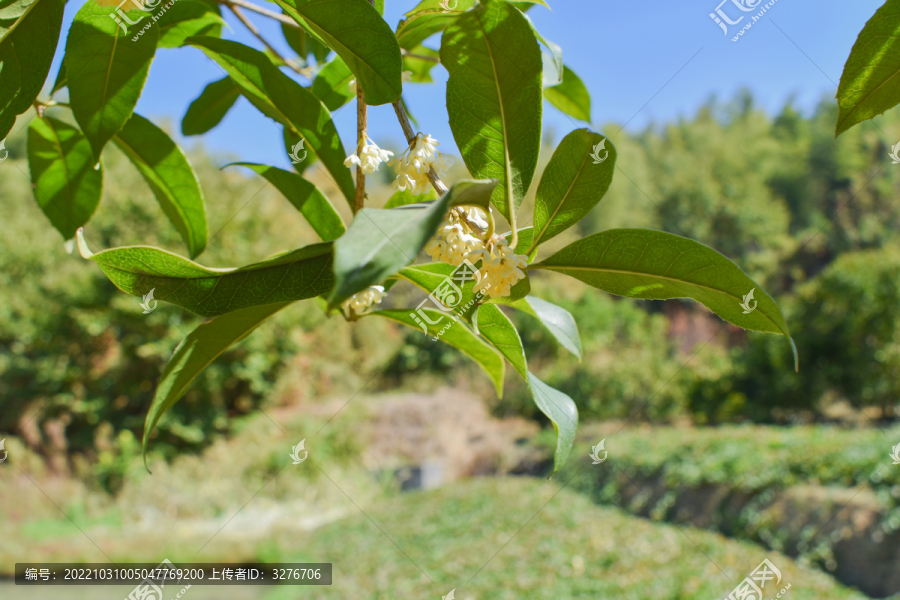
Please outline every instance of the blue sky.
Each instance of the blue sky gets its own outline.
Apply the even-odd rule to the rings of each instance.
[[[824,96],[833,97],[846,59],[859,31],[883,0],[821,0],[814,5],[798,0],[779,0],[735,43],[730,39],[750,18],[730,28],[727,38],[709,16],[720,0],[691,0],[687,2],[614,2],[610,0],[547,0],[553,10],[538,6],[528,12],[543,35],[563,47],[564,62],[582,78],[592,95],[593,128],[599,131],[604,123],[626,124],[629,131],[691,114],[712,95],[727,99],[744,86],[752,90],[759,106],[775,113],[791,97],[800,108],[809,110]],[[197,49],[159,49],[137,110],[141,114],[178,132],[183,114],[208,83],[222,77],[222,71]],[[209,148],[249,161],[281,165],[285,163],[280,127],[262,115],[242,97],[220,125],[202,137],[178,140],[187,147],[201,140]],[[404,96],[423,132],[437,136],[446,152],[456,153],[444,106],[446,71],[437,66],[433,71],[437,84],[406,86]],[[370,135],[381,145],[401,145],[402,134],[390,107],[372,107],[370,114]],[[574,128],[581,126],[545,102],[544,123],[557,131],[556,139]],[[347,149],[355,144],[355,111],[346,107],[334,118]],[[278,49],[290,55],[277,24],[262,16],[246,12]],[[418,0],[385,0],[387,21],[394,27],[403,13],[416,5]],[[230,13],[226,17],[231,29],[223,35],[258,47],[258,43]],[[81,3],[71,2],[67,8],[64,33]],[[733,20],[742,13],[728,0],[721,8]],[[61,61],[63,42],[55,62]]]

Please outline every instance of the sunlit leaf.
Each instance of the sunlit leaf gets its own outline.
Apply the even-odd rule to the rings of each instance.
[[[431,71],[439,62],[439,51],[420,45],[411,49],[409,54],[404,56],[404,69],[411,72],[411,81],[414,83],[433,83]]]
[[[534,219],[535,236],[533,242],[535,247],[581,221],[604,196],[612,182],[617,155],[612,143],[601,135],[586,129],[579,129],[568,134],[556,149],[543,174],[535,196]]]
[[[163,371],[145,421],[142,448],[146,467],[146,456],[150,435],[164,413],[183,397],[196,377],[220,355],[230,347],[244,338],[265,320],[292,303],[291,301],[246,308],[219,316],[199,326],[180,343]]]
[[[447,100],[450,127],[468,169],[475,177],[499,179],[499,183],[491,202],[508,220],[516,213],[531,183],[540,150],[542,105],[541,94],[542,65],[540,51],[533,32],[522,13],[504,2],[489,2],[460,15],[444,33],[441,50],[441,62],[448,71]]]
[[[199,35],[218,37],[225,23],[218,9],[209,3],[196,0],[178,0],[162,15],[157,24],[160,28],[159,48],[176,48],[185,45],[185,41],[192,36]]]
[[[405,14],[405,18],[398,24],[396,36],[402,48],[409,50],[419,45],[432,35],[443,31],[454,21],[456,17],[475,5],[475,0],[457,0],[446,5],[451,8],[444,9],[441,4],[441,0],[423,0],[420,4]]]
[[[375,8],[366,0],[275,0],[286,14],[307,30],[317,35],[341,57],[360,82],[365,92],[366,102],[371,105],[380,105],[394,102],[399,99],[402,90],[401,73],[402,62],[398,42],[390,28]]]
[[[89,142],[78,129],[68,124],[49,117],[32,119],[28,131],[28,158],[35,199],[43,212],[66,241],[75,237],[76,230],[87,222],[95,211],[101,199],[103,184],[103,168],[94,170],[94,161]]]
[[[159,27],[151,27],[135,40],[111,18],[113,8],[99,5],[95,0],[88,0],[76,14],[68,35],[66,49],[66,63],[70,77],[68,83],[70,102],[75,117],[91,144],[95,161],[99,161],[102,149],[131,117],[142,91],[157,47]],[[133,21],[146,16],[142,11],[130,10],[125,14]]]
[[[146,119],[135,113],[113,139],[118,147],[125,153],[145,179],[169,220],[178,230],[192,258],[200,254],[206,246],[208,231],[205,201],[197,176],[183,152],[166,133]]]
[[[559,110],[577,119],[591,123],[591,101],[589,93],[586,87],[579,77],[569,67],[564,67],[563,83],[550,87],[544,88],[543,93],[546,100]]]
[[[174,304],[201,316],[211,317],[253,306],[311,298],[328,292],[332,289],[334,281],[331,268],[332,256],[332,243],[321,243],[308,246],[239,268],[209,268],[164,250],[146,246],[133,246],[109,249],[93,254],[86,244],[80,229],[76,234],[82,256],[97,263],[112,282],[121,290],[131,295],[144,296],[152,289],[156,299]]]
[[[858,36],[843,70],[837,95],[839,113],[835,137],[857,124],[873,118],[900,103],[900,0],[888,0],[867,23]]]
[[[356,93],[350,90],[349,82],[357,78],[340,57],[336,56],[322,67],[316,76],[311,89],[312,93],[321,100],[329,110],[334,111],[343,106],[356,97]]]
[[[570,245],[543,261],[530,265],[528,269],[547,269],[568,275],[604,291],[621,296],[644,299],[691,298],[701,303],[725,320],[745,329],[783,334],[790,340],[789,330],[782,313],[773,299],[735,264],[715,250],[692,240],[664,232],[638,229],[617,229],[591,235]],[[744,296],[755,290],[756,300],[744,305]]]
[[[580,359],[582,355],[582,347],[577,325],[571,313],[559,306],[536,297],[530,295],[511,304],[511,306],[524,312],[538,319],[562,346]]]

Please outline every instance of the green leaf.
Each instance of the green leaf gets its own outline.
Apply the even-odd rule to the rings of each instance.
[[[574,317],[566,310],[554,304],[531,295],[516,301],[511,306],[536,318],[544,325],[561,345],[580,359],[582,358],[582,347],[579,332]]]
[[[462,181],[455,184],[447,194],[427,206],[419,206],[391,209],[364,209],[358,212],[346,234],[335,242],[335,255],[334,266],[336,278],[335,288],[329,300],[329,307],[334,308],[352,295],[393,275],[412,262],[434,236],[450,207],[462,197],[473,203],[480,197],[490,197],[497,181]]]
[[[212,317],[253,306],[306,299],[325,294],[332,289],[334,282],[331,270],[332,246],[330,242],[311,245],[263,261],[238,268],[209,268],[164,250],[146,246],[133,246],[109,249],[93,254],[86,245],[80,229],[77,233],[79,249],[83,257],[97,263],[114,285],[124,292],[136,296],[143,296],[154,290],[154,298],[174,304],[201,316]]]
[[[228,166],[243,166],[251,169],[262,176],[281,192],[301,213],[323,241],[333,241],[345,233],[345,227],[342,219],[325,195],[314,185],[296,173],[291,172],[267,165],[239,162]]]
[[[325,64],[317,75],[311,88],[312,93],[321,100],[329,110],[334,111],[348,103],[352,99],[356,97],[356,93],[351,91],[349,83],[357,78],[350,70],[339,56],[335,56],[332,60]]]
[[[288,44],[305,63],[310,55],[314,57],[319,65],[322,65],[332,50],[302,29],[290,26],[283,23],[281,25],[282,32]]]
[[[208,3],[195,0],[177,0],[173,6],[169,7],[157,23],[160,28],[159,48],[175,48],[184,46],[187,39],[193,36],[201,35],[219,37],[225,22],[217,8]]]
[[[29,110],[40,92],[47,78],[59,39],[63,17],[64,3],[60,0],[35,0],[26,5],[20,4],[5,7],[13,21],[0,21],[0,139],[4,139],[15,124],[17,117]]]
[[[204,197],[196,174],[182,151],[166,133],[146,119],[135,113],[114,138],[115,143],[128,157],[144,178],[169,220],[179,232],[192,258],[200,254],[205,248],[208,237],[207,217]]]
[[[402,67],[400,48],[393,32],[375,8],[366,0],[275,0],[286,14],[307,30],[318,36],[341,57],[363,87],[368,105],[379,105],[393,103],[399,99],[402,91],[401,73]]]
[[[444,9],[441,5],[441,0],[423,0],[420,4],[406,14],[405,19],[401,20],[397,27],[396,36],[402,48],[409,50],[419,45],[432,35],[443,31],[455,20],[457,16],[470,9],[475,5],[475,0],[457,0],[453,9]]]
[[[420,45],[411,49],[409,54],[404,56],[404,69],[412,72],[411,81],[415,83],[432,83],[431,70],[438,64],[439,58],[439,51]],[[419,56],[431,58],[435,60],[427,60],[422,58],[418,58]]]
[[[68,81],[71,108],[82,130],[91,144],[95,161],[99,160],[103,148],[130,118],[143,89],[156,49],[160,29],[152,26],[134,41],[111,17],[112,8],[98,5],[94,0],[87,0],[76,15],[69,31],[66,48],[66,61],[68,72],[78,75]],[[146,18],[146,14],[137,10],[129,10],[126,14],[131,21]]]
[[[564,67],[563,83],[543,89],[544,98],[559,110],[575,118],[589,123],[591,119],[591,100],[588,90],[578,76],[568,67]]]
[[[431,189],[424,195],[414,195],[409,189],[395,192],[388,201],[383,208],[388,209],[420,203],[432,201],[437,199],[437,194],[435,190]]]
[[[50,94],[52,98],[53,96],[67,85],[67,73],[65,61],[65,56],[64,56],[59,68],[58,74],[53,87]]]
[[[3,21],[17,19],[22,16],[32,8],[36,1],[37,0],[4,0],[0,2],[0,21]]]
[[[495,387],[498,397],[502,398],[505,364],[502,357],[489,345],[473,333],[465,323],[457,321],[440,335],[439,340],[459,350],[478,364],[490,378]],[[453,316],[437,310],[422,308],[421,311],[425,312],[428,319],[437,323],[433,325],[420,317],[419,320],[428,330],[423,332],[422,326],[417,323],[414,317],[416,309],[397,310],[393,309],[375,311],[368,314],[390,319],[421,331],[435,339],[443,328],[453,321]]]
[[[570,397],[549,386],[528,371],[526,358],[520,337],[516,329],[499,307],[489,304],[481,305],[478,315],[478,329],[481,335],[491,343],[510,363],[514,368],[527,382],[536,404],[541,411],[553,424],[558,436],[555,454],[553,475],[563,466],[573,445],[578,422],[577,407]]]
[[[725,320],[745,329],[784,334],[793,343],[783,316],[775,301],[736,265],[715,250],[692,240],[664,232],[635,229],[618,229],[591,235],[570,245],[543,261],[530,265],[528,269],[546,269],[566,274],[604,291],[621,296],[644,299],[691,298],[701,303]],[[756,308],[747,314],[741,305],[752,290],[755,298],[748,305]],[[794,347],[795,363],[798,359]]]
[[[35,198],[41,209],[65,240],[73,239],[77,229],[85,224],[94,213],[101,199],[103,184],[103,168],[94,170],[94,161],[89,142],[75,127],[49,117],[33,119],[29,124],[28,137],[28,157]]]
[[[888,0],[868,22],[858,36],[843,70],[837,95],[839,110],[835,138],[860,122],[869,120],[900,103],[900,0]]]
[[[468,169],[476,178],[497,178],[499,182],[491,203],[512,223],[532,180],[540,151],[542,99],[541,94],[542,61],[539,48],[533,32],[521,12],[504,2],[492,1],[463,14],[444,32],[440,60],[449,73],[447,88],[447,105],[451,130]]]
[[[579,129],[568,134],[556,149],[543,174],[535,196],[534,223],[536,234],[532,244],[534,248],[579,222],[604,196],[612,182],[617,154],[611,142],[602,136],[587,129]]]
[[[243,339],[264,321],[293,302],[282,302],[246,308],[222,315],[199,326],[182,340],[163,371],[151,405],[146,417],[142,446],[145,468],[146,456],[150,435],[164,413],[183,397],[196,377],[220,355],[231,346]]]
[[[328,110],[311,92],[288,77],[270,62],[263,53],[236,42],[207,37],[196,37],[189,40],[191,45],[200,49],[221,66],[241,89],[245,97],[264,114],[280,123],[307,142],[306,147],[315,152],[346,198],[350,206],[354,206],[355,186],[349,170],[343,164],[346,154]]]
[[[193,101],[189,107],[182,122],[182,133],[186,136],[199,135],[207,132],[220,123],[223,118],[241,95],[240,89],[231,78],[226,76],[222,79],[208,84],[200,96]]]

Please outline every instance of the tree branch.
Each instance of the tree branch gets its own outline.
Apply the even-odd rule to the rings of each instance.
[[[362,86],[357,80],[357,126],[358,140],[356,153],[358,157],[361,155],[362,147],[365,142],[365,138],[367,130],[367,107]],[[366,192],[365,187],[366,177],[361,164],[356,166],[356,175],[357,175],[354,213],[358,212],[365,206]]]
[[[273,19],[277,20],[290,27],[302,30],[303,28],[291,18],[283,14],[274,12],[245,0],[219,0],[220,3],[228,5],[233,4]]]
[[[224,3],[258,40],[276,57],[297,73],[308,78],[312,78],[312,74],[310,70],[299,67],[295,62],[287,59],[280,54],[274,47],[269,44],[256,27],[241,11],[233,0],[225,0]]]

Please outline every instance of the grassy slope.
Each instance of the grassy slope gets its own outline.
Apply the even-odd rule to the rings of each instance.
[[[316,532],[300,554],[286,552],[280,559],[334,562],[334,584],[329,588],[307,588],[298,595],[303,598],[439,598],[455,587],[458,600],[492,598],[615,598],[619,600],[704,599],[724,597],[767,556],[781,569],[792,600],[860,598],[866,597],[841,587],[819,572],[802,568],[786,558],[706,532],[653,523],[625,515],[622,511],[594,506],[586,497],[560,487],[563,483],[522,478],[484,478],[429,492],[409,494],[366,509],[366,513],[328,526]],[[268,600],[298,598],[297,590],[274,590]]]

